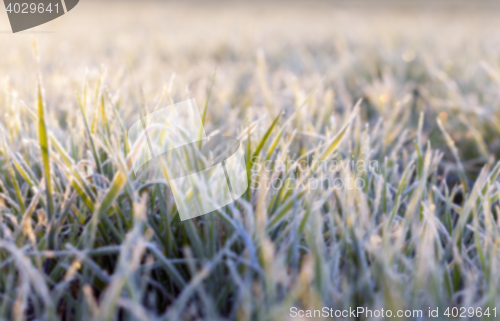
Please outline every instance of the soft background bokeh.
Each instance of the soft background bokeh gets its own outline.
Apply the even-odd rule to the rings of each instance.
[[[81,1],[78,10],[46,24],[16,35],[10,34],[6,13],[0,14],[1,82],[7,82],[26,99],[31,96],[36,82],[36,65],[31,44],[35,38],[39,47],[40,66],[45,82],[49,113],[72,113],[75,103],[72,93],[81,86],[85,75],[94,81],[104,67],[108,72],[107,86],[111,89],[121,88],[123,103],[137,108],[140,88],[150,97],[161,93],[164,86],[172,85],[172,96],[176,102],[191,97],[202,100],[214,69],[218,68],[212,106],[208,117],[223,118],[229,109],[236,109],[248,116],[247,121],[262,115],[263,100],[283,99],[291,105],[294,101],[294,85],[303,96],[315,89],[332,88],[343,103],[348,105],[367,94],[368,86],[375,96],[391,90],[398,100],[404,95],[397,86],[408,86],[386,78],[379,84],[370,83],[372,79],[350,79],[341,75],[353,70],[383,74],[386,70],[398,77],[411,77],[413,86],[423,72],[419,68],[423,64],[437,72],[446,70],[458,85],[481,87],[486,94],[489,76],[480,63],[486,61],[495,68],[498,63],[499,29],[496,19],[500,6],[496,2],[484,1],[471,3],[463,1],[414,2],[410,1],[355,2],[255,2],[197,2]],[[263,76],[272,78],[270,92],[261,90],[258,79]],[[228,126],[227,130],[235,130],[241,119],[233,119],[217,125]],[[263,75],[256,70],[264,64],[270,74]],[[349,95],[338,95],[346,88],[358,91]],[[133,115],[135,108],[126,108]],[[424,88],[430,92],[438,88]],[[470,94],[463,99],[473,99]]]

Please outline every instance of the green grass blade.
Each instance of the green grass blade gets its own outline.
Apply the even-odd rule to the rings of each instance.
[[[39,141],[40,149],[42,156],[46,191],[47,207],[47,213],[50,224],[52,224],[55,215],[54,200],[52,193],[52,179],[51,172],[50,151],[49,138],[45,118],[45,107],[43,99],[42,87],[39,82],[38,87],[37,101],[38,111],[38,121]],[[48,239],[48,248],[53,249],[55,245],[55,231],[51,228]]]

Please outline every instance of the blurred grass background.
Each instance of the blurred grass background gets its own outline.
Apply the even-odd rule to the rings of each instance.
[[[72,11],[58,20],[13,36],[3,9],[0,15],[0,215],[0,315],[4,319],[119,320],[194,319],[287,320],[290,307],[343,309],[360,306],[398,310],[461,306],[490,311],[490,316],[475,316],[468,318],[495,320],[492,309],[499,304],[499,206],[500,105],[500,26],[497,22],[500,6],[495,2],[309,2],[239,3],[83,1]],[[138,119],[140,109],[147,111],[194,97],[200,107],[207,105],[206,132],[239,136],[247,150],[247,163],[257,172],[251,158],[295,161],[306,158],[313,169],[318,159],[353,160],[377,160],[379,169],[365,173],[351,173],[367,182],[363,190],[307,189],[252,189],[233,205],[187,222],[180,222],[166,182],[144,184],[135,180],[128,169],[124,129]],[[256,172],[261,176],[304,179],[319,173],[273,168],[272,173]]]

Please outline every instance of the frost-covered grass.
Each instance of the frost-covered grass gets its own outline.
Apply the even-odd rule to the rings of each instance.
[[[493,8],[486,12],[439,9],[407,13],[409,9],[336,9],[323,5],[218,6],[83,2],[73,13],[43,28],[57,34],[0,35],[0,138],[0,317],[5,320],[287,320],[291,306],[303,309],[366,307],[373,309],[422,309],[458,306],[480,308],[500,311],[500,238],[500,163],[500,38]],[[181,223],[167,181],[139,182],[130,171],[125,135],[127,126],[154,109],[195,97],[202,115],[206,109],[205,127],[208,134],[238,135],[245,148],[252,188],[231,206]],[[364,182],[361,188],[327,186],[320,178]],[[275,182],[296,181],[289,189]]]

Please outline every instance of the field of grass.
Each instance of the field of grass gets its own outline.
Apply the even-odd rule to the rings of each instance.
[[[442,317],[447,307],[474,308],[474,315],[459,320],[497,320],[500,316],[500,137],[500,9],[490,4],[484,9],[437,6],[426,8],[312,4],[260,4],[217,5],[150,2],[82,2],[74,11],[55,21],[22,34],[0,33],[0,290],[0,320],[292,320],[289,308],[342,310],[359,307],[390,310],[422,309],[426,321],[428,310],[438,308]],[[141,182],[131,172],[125,131],[141,114],[194,97],[205,119],[206,135],[223,134],[239,137],[245,149],[251,187],[244,196],[222,210],[181,222],[167,180]],[[0,14],[0,30],[10,29],[6,16]],[[344,182],[341,189],[329,182]]]

